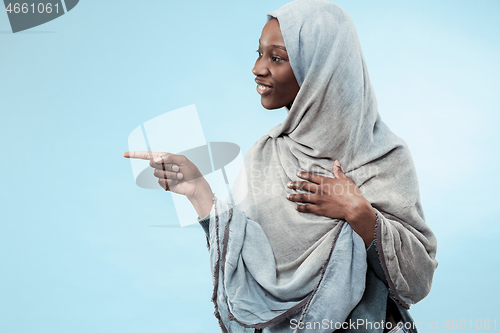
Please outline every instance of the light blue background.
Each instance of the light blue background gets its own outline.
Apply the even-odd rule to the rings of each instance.
[[[0,14],[0,143],[1,147],[0,170],[0,332],[12,333],[23,332],[218,332],[210,298],[212,289],[205,239],[201,228],[171,228],[150,226],[178,223],[169,193],[141,189],[134,184],[130,163],[122,157],[130,131],[157,115],[194,103],[197,107],[207,140],[237,142],[245,152],[261,135],[284,118],[284,111],[270,112],[261,107],[251,71],[261,30],[267,13],[288,1],[81,1],[72,11],[58,19],[22,33],[11,34],[6,12]],[[394,132],[406,140],[412,152],[419,177],[422,200],[428,223],[438,236],[438,266],[431,295],[411,309],[412,317],[426,326],[439,319],[439,331],[447,331],[443,326],[447,319],[499,320],[499,194],[499,153],[500,1],[338,1],[350,14],[356,24],[382,117]]]

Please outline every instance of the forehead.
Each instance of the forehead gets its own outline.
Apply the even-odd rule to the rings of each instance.
[[[264,27],[262,31],[261,37],[258,42],[263,46],[274,45],[280,45],[284,47],[284,42],[278,21],[275,17],[269,21]]]

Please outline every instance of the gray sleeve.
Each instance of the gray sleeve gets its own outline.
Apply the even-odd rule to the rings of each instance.
[[[384,282],[384,284],[388,285],[388,283],[383,269],[379,257],[379,255],[376,248],[376,244],[377,240],[375,239],[374,239],[368,248],[366,253],[367,255],[367,262],[369,266],[380,280]]]
[[[198,221],[205,232],[207,238],[209,238],[209,230],[210,214],[207,214],[206,216],[202,218],[198,218]]]

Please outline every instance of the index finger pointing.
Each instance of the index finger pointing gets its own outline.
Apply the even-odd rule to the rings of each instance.
[[[159,156],[163,155],[164,153],[157,152],[143,151],[127,151],[129,152],[125,152],[123,156],[126,158],[144,159],[147,160],[152,159]]]

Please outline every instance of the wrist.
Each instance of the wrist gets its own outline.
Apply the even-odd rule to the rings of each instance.
[[[198,214],[198,217],[201,218],[205,216],[210,213],[213,203],[213,193],[210,186],[206,180],[203,177],[200,181],[200,184],[197,185],[193,195],[187,197],[195,209]]]
[[[363,217],[367,212],[369,203],[363,198],[354,198],[345,206],[344,211],[344,219],[351,224],[359,224],[363,218]],[[371,204],[370,207],[371,209]]]
[[[352,205],[346,214],[345,220],[349,223],[356,233],[362,237],[364,241],[367,248],[375,238],[374,233],[375,235],[376,218],[377,220],[376,214],[372,206],[367,200],[363,198],[364,199],[352,204]]]

